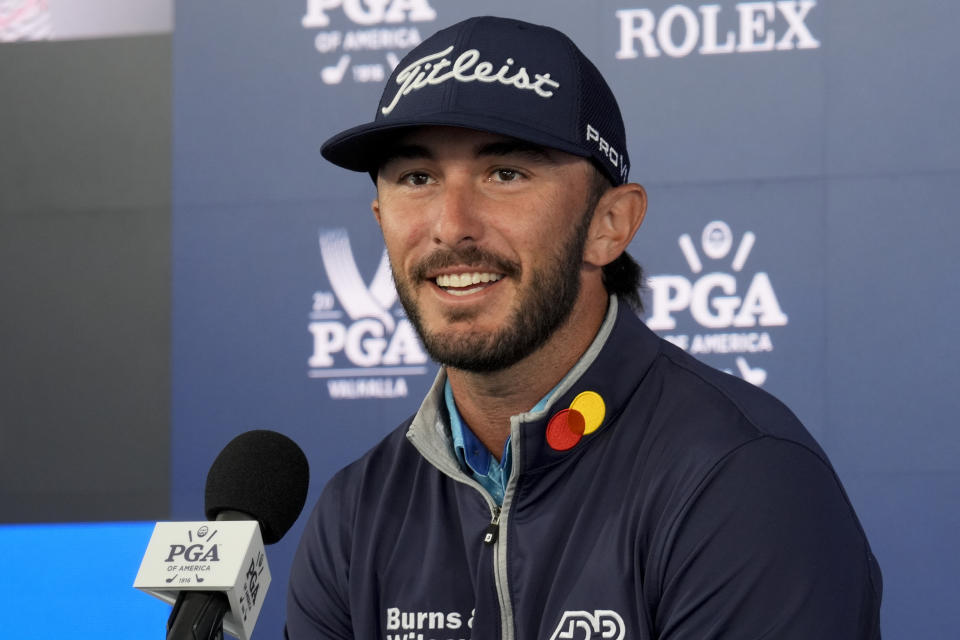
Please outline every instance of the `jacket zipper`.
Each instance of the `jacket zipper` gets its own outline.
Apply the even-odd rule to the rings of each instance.
[[[502,505],[498,507],[494,502],[491,510],[492,520],[486,532],[494,534],[493,549],[495,584],[499,603],[501,618],[501,640],[515,640],[514,629],[514,615],[508,587],[506,555],[507,536],[499,535],[504,532],[508,526],[509,513],[521,470],[521,458],[519,431],[512,417],[511,440],[513,467],[507,485]]]
[[[427,460],[451,479],[471,486],[480,492],[490,509],[491,520],[484,532],[484,543],[492,546],[493,566],[496,590],[499,603],[501,623],[501,640],[515,640],[513,629],[513,611],[507,588],[505,553],[506,539],[501,540],[500,532],[501,528],[507,526],[506,521],[509,504],[512,500],[512,488],[520,471],[517,462],[519,458],[519,444],[514,437],[513,442],[514,467],[508,482],[503,507],[498,506],[486,490],[475,480],[464,473],[457,467],[451,467],[449,461],[441,457],[430,455],[429,451],[417,446]],[[488,541],[488,535],[493,537]]]
[[[487,527],[483,538],[483,542],[488,545],[494,545],[497,541],[499,532],[500,506],[495,506],[493,511],[491,523]]]
[[[501,620],[501,640],[513,640],[513,613],[508,591],[506,564],[506,538],[501,539],[500,532],[501,516],[504,510],[500,507],[495,507],[492,511],[492,520],[486,531],[485,538],[492,534],[493,540],[487,544],[492,544],[493,568]]]
[[[491,520],[484,532],[483,543],[492,548],[494,578],[500,613],[501,625],[501,640],[515,640],[513,629],[513,617],[512,604],[509,599],[506,570],[505,551],[506,540],[501,541],[500,533],[501,525],[501,517],[506,518],[503,507],[499,506],[480,485],[471,479],[470,484],[475,485],[487,501],[491,512]],[[504,520],[503,525],[507,525]]]

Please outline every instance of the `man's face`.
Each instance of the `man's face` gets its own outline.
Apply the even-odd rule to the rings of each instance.
[[[565,320],[574,306],[579,290],[584,241],[590,220],[593,170],[589,162],[572,155],[519,142],[511,138],[458,128],[426,127],[401,139],[379,172],[374,207],[388,249],[399,297],[431,356],[440,363],[468,371],[495,371],[516,363],[540,347]]]

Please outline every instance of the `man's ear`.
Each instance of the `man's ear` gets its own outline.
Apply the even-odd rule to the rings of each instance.
[[[594,266],[601,267],[613,261],[626,249],[644,218],[647,205],[647,196],[643,187],[636,183],[628,183],[623,185],[607,190],[599,200],[595,208],[584,250],[584,261]]]
[[[379,198],[377,197],[372,201],[371,205],[371,209],[373,213],[379,226],[381,223],[381,218],[380,211]]]

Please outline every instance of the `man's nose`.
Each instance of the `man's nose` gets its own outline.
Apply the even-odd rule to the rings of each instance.
[[[454,247],[464,244],[481,241],[483,226],[479,210],[480,197],[471,186],[463,181],[451,180],[445,185],[442,196],[436,204],[437,208],[433,224],[434,242]]]

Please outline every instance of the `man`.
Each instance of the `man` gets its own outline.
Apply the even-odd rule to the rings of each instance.
[[[627,181],[628,159],[620,110],[602,76],[567,37],[552,29],[500,18],[475,18],[441,31],[418,46],[397,66],[384,92],[374,122],[343,132],[324,144],[323,156],[345,168],[371,172],[378,192],[372,207],[384,237],[401,301],[430,354],[444,366],[417,414],[329,482],[306,528],[291,573],[286,631],[290,639],[323,638],[635,639],[724,638],[879,638],[880,574],[860,525],[825,455],[785,406],[754,386],[703,365],[651,333],[635,315],[640,270],[624,252],[645,215],[644,188]]]

